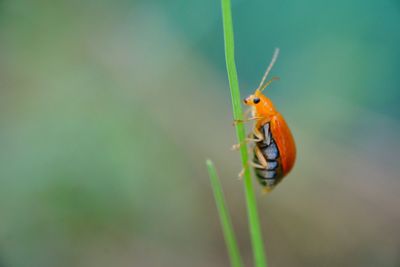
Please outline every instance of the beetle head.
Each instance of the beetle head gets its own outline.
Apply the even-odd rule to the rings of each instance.
[[[244,104],[245,104],[254,108],[255,113],[257,117],[266,117],[274,113],[275,113],[275,108],[271,100],[267,97],[258,89],[254,92],[255,93],[250,95],[243,100]]]
[[[249,106],[256,106],[260,104],[265,97],[261,92],[261,91],[257,89],[254,93],[250,95],[243,100],[244,104],[245,104]]]

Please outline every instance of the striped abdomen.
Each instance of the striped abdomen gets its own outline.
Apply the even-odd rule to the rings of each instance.
[[[281,157],[278,146],[272,135],[270,128],[270,123],[267,123],[261,126],[260,131],[264,135],[264,140],[256,143],[255,145],[259,148],[263,156],[267,162],[266,168],[261,168],[255,167],[255,173],[257,176],[260,183],[267,188],[272,188],[276,186],[282,179],[284,175],[282,165]],[[256,154],[255,152],[253,162],[258,165],[262,165]]]

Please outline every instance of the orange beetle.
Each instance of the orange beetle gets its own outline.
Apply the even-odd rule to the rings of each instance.
[[[251,136],[246,140],[255,142],[254,151],[254,158],[252,164],[259,181],[264,187],[265,191],[269,192],[290,172],[294,164],[296,156],[296,149],[294,140],[290,130],[282,115],[276,109],[270,99],[265,96],[262,92],[271,82],[277,78],[273,78],[269,81],[264,83],[277,58],[280,49],[276,49],[270,64],[263,77],[259,86],[253,94],[244,99],[244,103],[251,107],[252,117],[244,120],[243,121],[255,120],[255,124]]]

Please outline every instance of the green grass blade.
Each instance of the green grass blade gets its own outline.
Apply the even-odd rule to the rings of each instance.
[[[231,5],[230,0],[221,0],[222,7],[223,25],[224,37],[225,53],[227,70],[230,87],[234,119],[242,119],[242,113],[240,92],[234,55],[234,42],[233,27],[231,11]],[[253,254],[255,265],[257,267],[263,267],[267,266],[266,256],[264,250],[264,244],[262,238],[256,201],[252,184],[251,175],[249,168],[245,168],[244,177],[245,194],[248,214],[250,233],[252,244]],[[245,129],[242,123],[236,124],[236,132],[239,143],[243,143],[245,139]],[[240,151],[242,163],[243,167],[247,166],[248,159],[248,155],[246,146],[241,146]]]
[[[226,244],[228,249],[228,253],[230,258],[231,266],[236,267],[243,267],[242,261],[241,259],[239,250],[237,244],[228,210],[225,203],[224,196],[220,182],[214,166],[211,160],[207,160],[206,163],[208,170],[211,182],[220,219],[221,223]]]

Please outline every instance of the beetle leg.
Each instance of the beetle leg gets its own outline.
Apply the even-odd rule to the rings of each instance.
[[[259,164],[252,162],[251,163],[252,166],[258,168],[267,169],[267,165],[268,165],[267,161],[261,151],[259,147],[256,146],[255,149],[255,154],[257,158],[260,163],[261,164]],[[262,191],[263,195],[265,195],[271,191],[272,191],[274,187],[264,187]]]
[[[244,145],[245,145],[251,142],[258,142],[263,140],[261,139],[262,140],[251,138],[247,137],[249,138],[246,138],[243,142],[236,144],[232,145],[231,150],[234,151],[240,149],[241,146]]]
[[[231,150],[237,150],[242,146],[240,145],[246,144],[250,142],[256,140],[251,138],[252,137],[252,133],[250,133],[246,136],[248,137],[242,142],[237,144],[232,145]]]
[[[260,163],[260,164],[255,163],[251,161],[249,161],[250,165],[251,165],[256,168],[258,168],[267,169],[267,165],[268,165],[267,161],[262,153],[262,152],[259,147],[255,146],[255,153],[257,158]],[[246,164],[246,165],[240,172],[238,176],[240,180],[243,177],[245,170],[248,166],[248,164]]]
[[[255,146],[255,154],[260,164],[258,164],[252,161],[249,161],[249,162],[251,166],[256,168],[267,169],[268,164],[267,161],[262,153],[262,152],[259,147]],[[246,165],[240,172],[238,176],[240,180],[243,177],[245,170],[248,166],[248,164],[246,164]]]
[[[233,125],[236,125],[240,123],[245,123],[250,121],[262,119],[262,117],[250,117],[252,118],[248,118],[240,120],[234,120]]]
[[[249,161],[249,162],[251,166],[256,168],[267,169],[267,165],[268,165],[267,161],[261,151],[259,147],[256,146],[255,149],[255,154],[260,164],[254,163],[253,161]],[[242,169],[239,174],[239,179],[241,179],[243,177],[245,170],[248,166],[248,164],[246,164],[245,168]]]
[[[257,139],[256,143],[257,142],[259,142],[264,140],[264,138],[263,134],[258,128],[254,128],[253,130],[253,134]]]
[[[252,110],[252,108],[248,108],[243,114],[243,119],[241,120],[233,120],[233,125],[235,125],[239,123],[243,122],[243,120],[247,120],[248,119],[247,117]]]
[[[259,147],[256,146],[255,149],[255,154],[260,164],[259,164],[252,162],[251,163],[254,167],[259,168],[267,169],[268,163]]]
[[[264,140],[263,133],[258,130],[260,129],[254,128],[252,133],[250,133],[244,141],[240,143],[236,144],[233,145],[231,149],[232,150],[237,150],[244,144],[246,144],[250,142],[259,142]],[[257,138],[252,138],[250,137],[254,136]]]
[[[247,109],[243,114],[243,119],[239,119],[233,120],[233,125],[237,125],[239,123],[243,123],[258,119],[258,117],[254,117],[248,118],[249,112],[250,114],[253,110],[253,108],[251,107]]]
[[[245,170],[245,168],[241,168],[243,169],[239,172],[238,176],[239,180],[241,180],[244,174]]]
[[[251,161],[250,160],[250,165],[254,168],[266,169],[266,166],[264,166],[260,164],[255,163]]]
[[[238,179],[241,180],[244,175],[246,168],[248,168],[248,163],[245,164],[245,165],[241,170],[238,175]]]

